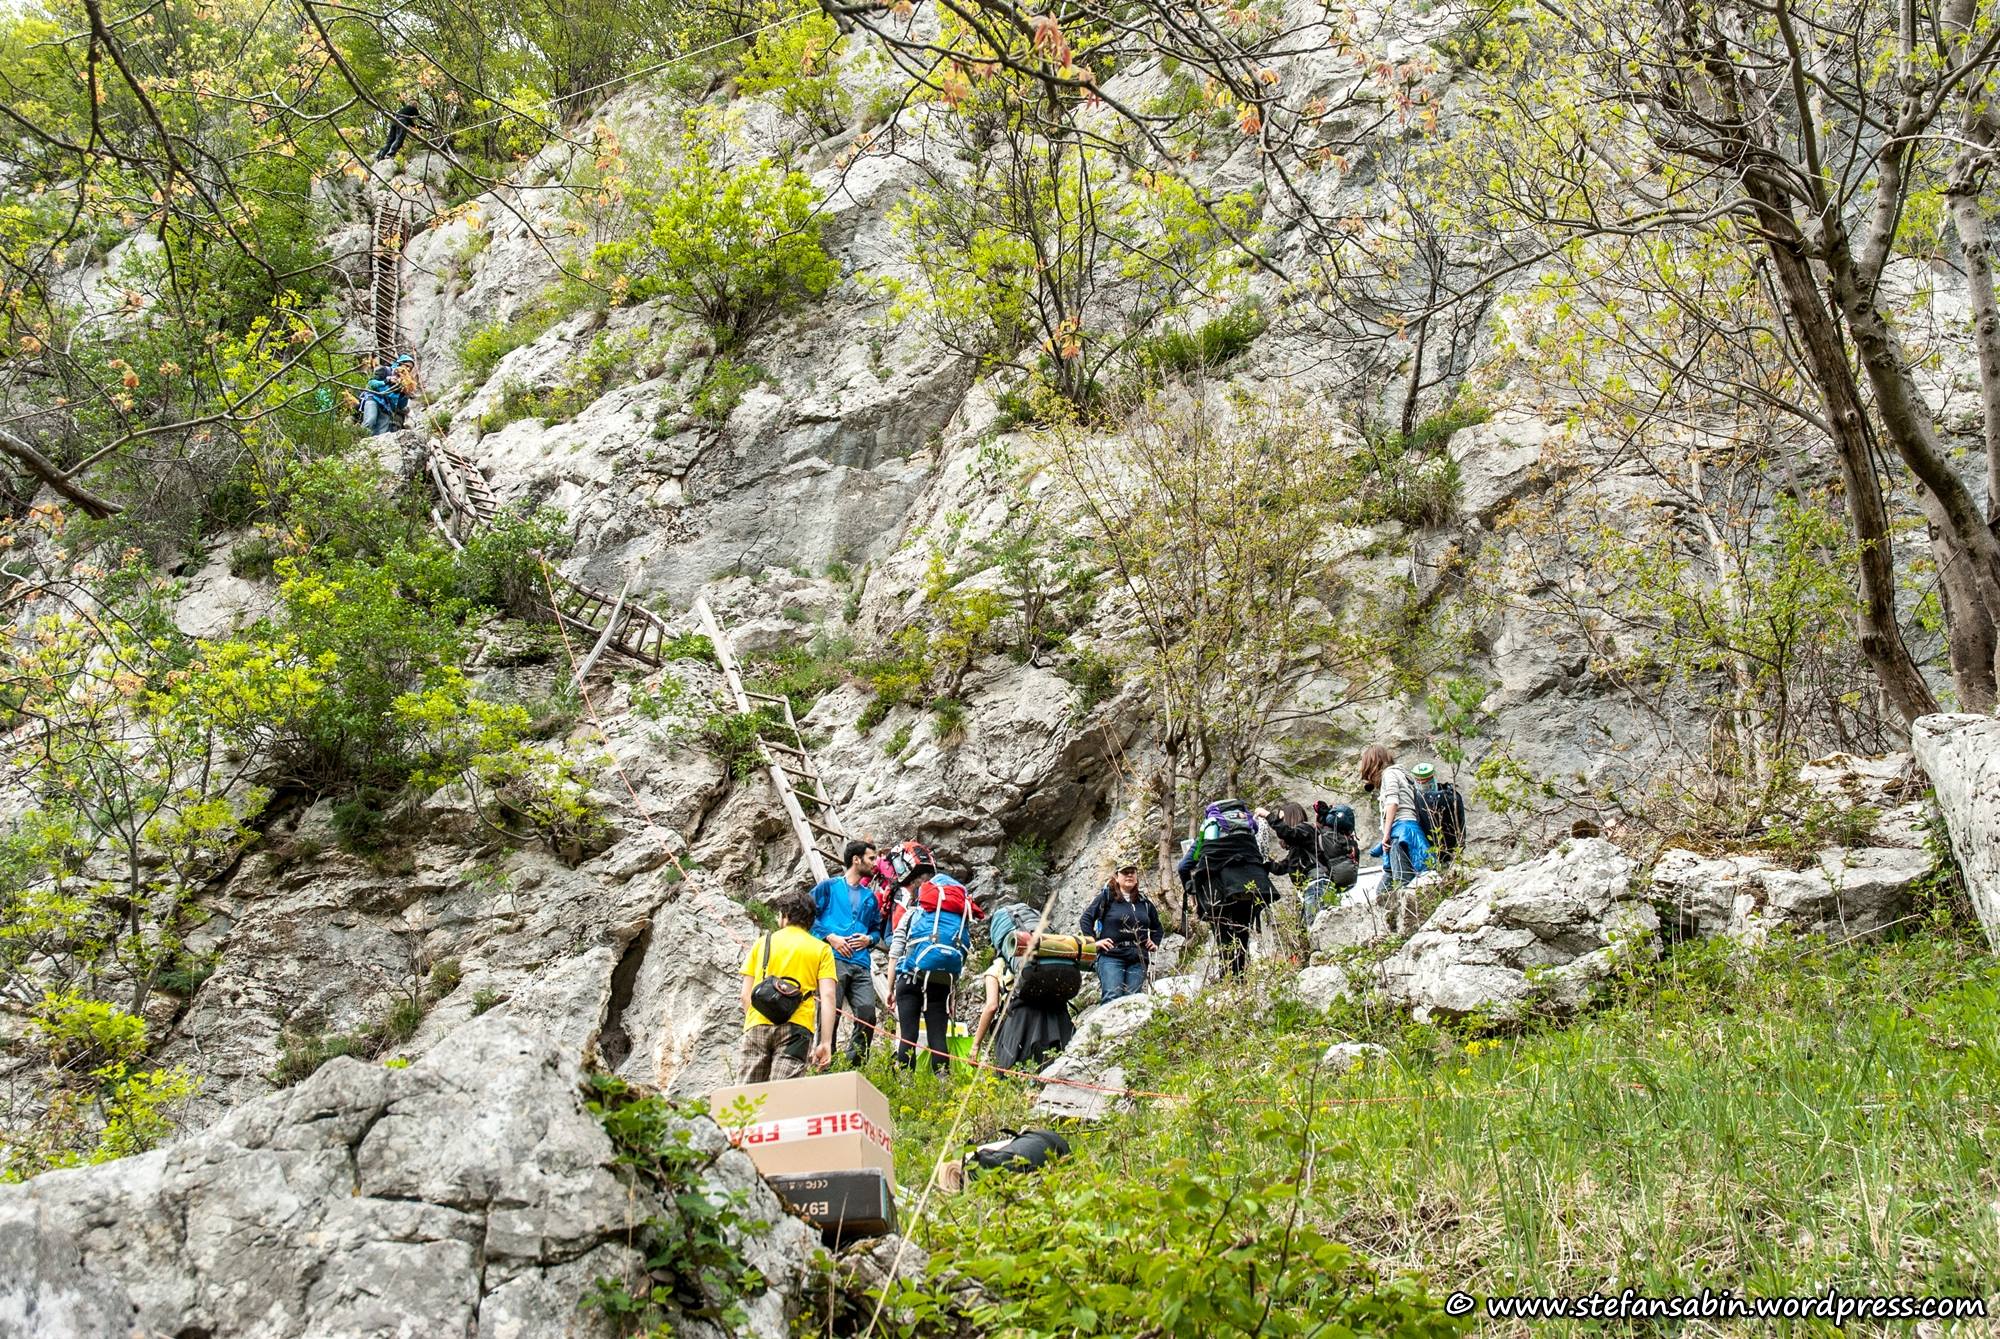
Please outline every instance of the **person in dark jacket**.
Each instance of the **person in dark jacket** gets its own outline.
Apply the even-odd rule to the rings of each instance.
[[[390,128],[385,144],[374,161],[380,162],[393,157],[401,148],[408,133],[414,129],[420,117],[420,112],[414,98],[406,98],[390,118]]]
[[[1259,819],[1240,799],[1225,799],[1209,805],[1199,832],[1176,868],[1184,887],[1194,895],[1199,913],[1214,926],[1227,975],[1241,975],[1247,963],[1249,936],[1262,908],[1276,897],[1269,875],[1285,866],[1272,867],[1265,859],[1258,838]]]
[[[1094,940],[1099,950],[1095,965],[1105,1003],[1143,990],[1151,953],[1164,936],[1162,924],[1153,903],[1140,891],[1138,865],[1134,863],[1120,866],[1081,915],[1080,928],[1084,937]]]
[[[1300,804],[1287,802],[1269,821],[1292,858],[1286,871],[1300,890],[1305,923],[1310,927],[1328,893],[1340,894],[1355,884],[1359,851],[1353,832],[1352,809],[1318,800],[1311,815]]]

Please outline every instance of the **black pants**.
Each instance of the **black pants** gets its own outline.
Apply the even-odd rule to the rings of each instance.
[[[925,1045],[930,1049],[933,1072],[944,1073],[949,1071],[948,1029],[949,1023],[948,1006],[953,980],[948,974],[934,973],[899,974],[895,979],[894,994],[898,1026],[897,1062],[914,1068],[919,1018],[921,1014],[925,1032]]]
[[[1247,966],[1249,938],[1260,907],[1253,896],[1225,902],[1214,908],[1210,920],[1214,924],[1225,976],[1239,976]]]
[[[393,157],[403,144],[409,128],[402,121],[392,118],[389,132],[386,143],[377,156],[375,161],[379,162]]]

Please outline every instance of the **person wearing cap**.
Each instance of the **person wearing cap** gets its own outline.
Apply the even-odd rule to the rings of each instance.
[[[1151,953],[1164,936],[1161,920],[1152,902],[1140,890],[1137,862],[1121,865],[1082,914],[1080,925],[1083,936],[1096,942],[1098,950],[1095,967],[1100,983],[1102,1001],[1107,1002],[1143,991]]]

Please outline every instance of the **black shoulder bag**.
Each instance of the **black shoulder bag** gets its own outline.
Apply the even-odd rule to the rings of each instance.
[[[765,975],[754,985],[750,998],[752,1007],[774,1026],[790,1022],[804,1001],[799,983],[791,977]],[[773,932],[768,932],[763,939],[763,971],[769,971]]]

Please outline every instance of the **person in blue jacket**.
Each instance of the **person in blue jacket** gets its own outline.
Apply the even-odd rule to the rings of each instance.
[[[816,883],[810,893],[817,914],[810,930],[834,949],[836,961],[836,996],[839,1009],[829,1036],[837,1044],[839,1022],[850,1012],[858,1022],[849,1038],[846,1055],[857,1068],[866,1058],[877,1018],[878,1002],[871,970],[870,950],[882,945],[882,914],[869,878],[876,865],[877,851],[874,842],[853,839],[843,848],[844,872]]]

